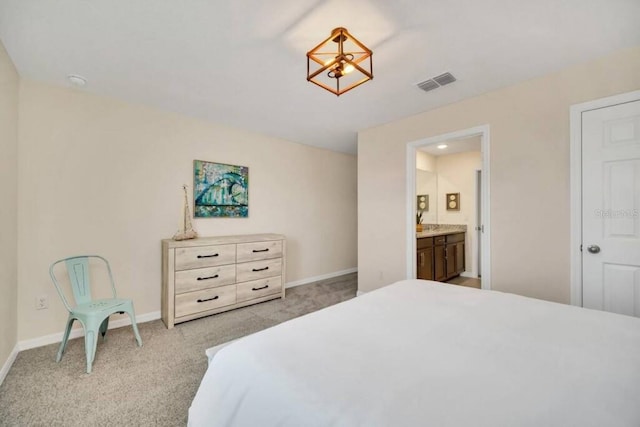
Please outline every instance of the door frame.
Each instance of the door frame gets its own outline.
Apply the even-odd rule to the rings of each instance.
[[[589,111],[640,100],[640,90],[639,90],[572,105],[570,109],[570,270],[571,304],[577,306],[583,306],[582,271],[582,173],[582,114]]]
[[[473,230],[476,235],[476,243],[473,251],[473,255],[477,263],[477,276],[480,280],[482,277],[482,248],[481,244],[482,238],[482,181],[483,181],[482,174],[482,169],[475,170],[475,203],[477,211],[476,212],[476,223],[477,229]]]
[[[481,268],[482,274],[481,283],[482,289],[491,289],[490,217],[490,124],[483,125],[409,142],[406,147],[406,257],[407,261],[406,268],[406,279],[413,279],[417,277],[417,267],[415,259],[416,250],[416,232],[415,223],[416,201],[416,153],[418,148],[424,146],[438,144],[448,140],[461,139],[474,136],[481,136],[482,176],[482,210],[483,224],[479,225],[484,228],[482,232],[481,250],[483,255]]]

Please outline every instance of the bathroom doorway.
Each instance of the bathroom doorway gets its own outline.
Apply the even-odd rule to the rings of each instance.
[[[407,277],[440,281],[466,286],[490,289],[489,210],[489,126],[483,126],[407,143]]]

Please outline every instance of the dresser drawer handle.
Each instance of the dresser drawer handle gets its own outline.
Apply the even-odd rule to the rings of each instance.
[[[207,258],[218,257],[219,255],[217,252],[216,254],[208,255],[198,255],[197,258],[199,259],[203,258]]]
[[[256,291],[264,289],[267,289],[269,287],[268,283],[267,285],[257,288],[252,288],[252,291]]]
[[[220,297],[216,295],[217,296],[211,297],[213,298],[203,299],[199,299],[198,298],[197,303],[209,302],[208,301],[216,300]]]
[[[268,252],[269,250],[269,248],[265,248],[267,249],[257,250],[255,250],[254,248],[253,253]]]
[[[217,273],[216,275],[207,277],[198,277],[197,279],[198,281],[205,280],[214,279],[219,277],[219,276]]]
[[[251,271],[255,272],[264,271],[269,269],[268,265],[267,267],[262,268],[258,269],[254,269]]]

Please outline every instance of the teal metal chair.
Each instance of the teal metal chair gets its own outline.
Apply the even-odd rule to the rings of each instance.
[[[60,362],[64,353],[74,320],[78,320],[83,326],[85,334],[85,347],[87,367],[87,373],[91,373],[98,340],[98,332],[105,340],[108,327],[109,317],[113,314],[117,313],[129,315],[138,346],[142,346],[142,342],[135,319],[133,303],[130,299],[121,299],[117,298],[115,286],[109,262],[105,258],[95,255],[85,255],[66,258],[54,262],[50,267],[49,272],[57,291],[69,313],[64,335],[57,354],[56,362]],[[91,294],[89,263],[92,259],[102,261],[106,266],[111,286],[113,298],[93,300]],[[76,305],[71,307],[56,277],[54,270],[59,263],[65,264]]]

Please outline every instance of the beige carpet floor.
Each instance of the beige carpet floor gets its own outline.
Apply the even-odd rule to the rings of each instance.
[[[61,363],[55,363],[58,344],[51,345],[21,352],[0,388],[0,426],[186,426],[188,409],[207,367],[205,349],[261,330],[291,319],[355,297],[357,285],[356,273],[288,289],[284,300],[276,300],[180,324],[168,331],[160,320],[139,324],[144,346],[140,348],[136,343],[130,326],[108,331],[106,342],[99,341],[92,374],[86,375],[83,338],[70,340]]]

